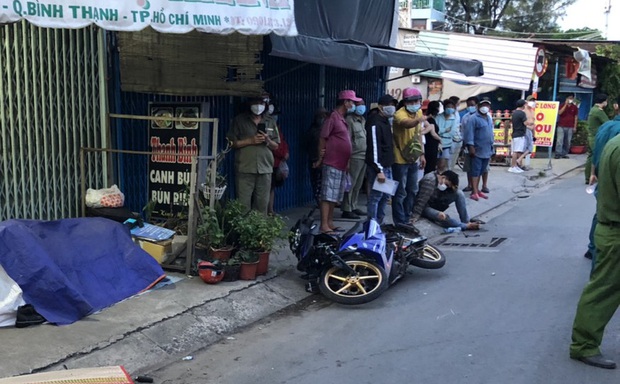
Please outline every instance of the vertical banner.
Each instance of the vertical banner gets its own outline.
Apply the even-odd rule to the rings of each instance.
[[[153,103],[149,106],[150,116],[161,117],[161,120],[150,121],[149,138],[150,151],[155,153],[149,157],[149,182],[148,186],[149,200],[155,203],[152,216],[161,217],[182,212],[188,205],[188,197],[192,157],[199,154],[200,136],[200,122],[176,122],[166,119],[172,117],[201,118],[201,104],[187,104]]]
[[[555,132],[559,108],[559,102],[555,101],[537,101],[535,112],[535,130],[534,134],[536,138],[535,146],[540,147],[553,147]]]

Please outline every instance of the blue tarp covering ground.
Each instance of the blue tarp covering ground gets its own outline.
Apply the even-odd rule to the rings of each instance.
[[[54,221],[11,220],[0,223],[0,263],[11,278],[22,288],[25,302],[33,305],[38,312],[50,322],[60,325],[70,324],[88,315],[112,305],[149,288],[166,275],[161,267],[152,257],[133,242],[126,227],[116,222],[101,218],[79,218]]]

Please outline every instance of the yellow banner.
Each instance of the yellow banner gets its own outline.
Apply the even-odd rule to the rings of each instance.
[[[552,147],[553,145],[556,125],[559,107],[559,102],[555,101],[537,101],[535,112],[535,130],[534,134],[536,138],[535,146],[539,147]]]

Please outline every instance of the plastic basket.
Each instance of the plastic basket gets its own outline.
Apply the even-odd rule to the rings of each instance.
[[[227,187],[226,185],[221,187],[215,187],[213,191],[214,191],[213,195],[211,192],[212,192],[212,188],[203,183],[202,187],[203,195],[205,199],[210,200],[212,197],[219,201],[222,198]]]

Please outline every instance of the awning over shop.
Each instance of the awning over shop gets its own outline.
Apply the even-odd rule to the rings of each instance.
[[[409,51],[421,54],[433,53],[442,57],[451,57],[465,60],[474,58],[481,61],[484,66],[484,75],[474,78],[470,78],[465,74],[458,74],[449,72],[435,73],[425,73],[424,76],[437,77],[457,81],[461,81],[519,90],[528,90],[531,84],[537,48],[530,43],[514,41],[505,39],[432,31],[416,31],[401,29],[399,33],[399,41],[397,47]],[[398,66],[397,67],[413,69],[414,68]]]
[[[91,0],[42,0],[36,1],[16,0],[12,1],[4,0],[0,9],[0,24],[15,22],[24,19],[37,26],[51,28],[81,28],[94,24],[106,30],[121,31],[139,31],[149,26],[158,32],[175,33],[185,33],[195,30],[202,32],[217,34],[229,34],[235,32],[250,35],[263,35],[271,33],[284,36],[296,36],[297,32],[294,16],[294,0],[137,0],[133,1],[121,0],[109,0],[96,3]]]
[[[466,76],[480,76],[484,73],[482,63],[476,60],[466,60],[422,54],[394,49],[375,47],[368,45],[351,42],[345,42],[300,35],[296,37],[282,37],[271,35],[272,46],[271,55],[312,63],[362,71],[378,66],[392,66],[406,68],[418,68],[435,71],[451,71],[464,74]]]

